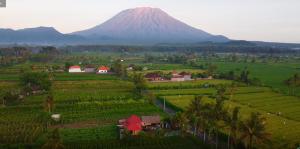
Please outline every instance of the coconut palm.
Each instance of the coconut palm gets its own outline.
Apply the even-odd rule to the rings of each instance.
[[[245,143],[245,147],[246,145],[248,149],[252,149],[253,145],[253,142],[260,143],[262,143],[269,140],[269,135],[266,131],[265,124],[266,118],[262,117],[260,113],[258,113],[252,112],[250,116],[246,121],[241,123],[240,125],[241,137],[241,141],[242,139]]]
[[[183,134],[187,131],[188,127],[188,120],[185,114],[181,112],[179,112],[174,116],[173,123],[174,121],[179,128],[181,132],[181,135],[185,135]]]
[[[187,109],[186,113],[191,124],[194,128],[194,134],[196,134],[199,130],[201,127],[204,132],[205,134],[206,125],[206,121],[207,121],[205,116],[206,116],[207,107],[206,105],[202,103],[202,96],[195,96],[194,100],[192,100]]]
[[[222,127],[219,122],[225,119],[226,119],[227,111],[228,110],[224,109],[225,94],[226,88],[224,86],[220,86],[222,87],[218,88],[216,99],[216,103],[213,110],[213,117],[215,122],[213,124],[213,129],[216,134],[216,148],[218,148],[218,135],[219,129],[223,128]]]
[[[239,107],[235,107],[232,112],[232,115],[228,118],[227,123],[228,123],[230,127],[230,131],[228,137],[228,148],[235,147],[237,143],[237,134],[239,122],[239,109],[240,109]]]
[[[44,106],[46,111],[49,113],[51,113],[53,109],[54,105],[54,100],[52,95],[48,95],[46,99],[44,104],[46,104]]]

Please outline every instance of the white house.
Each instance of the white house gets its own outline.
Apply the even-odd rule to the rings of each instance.
[[[81,67],[76,65],[74,66],[70,66],[69,69],[69,73],[77,73],[82,72],[81,69]]]
[[[108,73],[109,68],[105,66],[102,66],[98,68],[98,73],[100,74],[104,74]]]

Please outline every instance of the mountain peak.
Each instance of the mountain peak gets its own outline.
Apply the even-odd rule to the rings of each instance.
[[[103,39],[103,38],[116,40],[116,42],[121,41],[124,43],[163,43],[172,43],[176,42],[187,43],[205,41],[215,41],[219,42],[229,39],[225,38],[220,39],[218,36],[215,36],[199,29],[194,28],[172,17],[162,10],[158,8],[146,7],[138,7],[136,8],[128,9],[121,12],[112,18],[105,22],[90,29],[73,33],[79,35],[91,38],[96,38]]]

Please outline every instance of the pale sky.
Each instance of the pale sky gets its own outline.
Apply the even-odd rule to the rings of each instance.
[[[102,23],[124,9],[139,7],[153,7],[160,8],[172,16],[192,26],[206,31],[213,34],[220,35],[224,35],[232,39],[257,40],[264,41],[287,42],[295,42],[300,43],[300,0],[6,0],[7,8],[0,8],[0,28],[7,28],[18,29],[31,27],[46,26],[54,27],[59,31],[63,33],[68,33],[86,29]]]

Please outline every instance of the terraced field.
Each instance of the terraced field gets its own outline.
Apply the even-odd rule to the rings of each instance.
[[[47,115],[43,106],[47,95],[40,95],[30,96],[26,98],[18,105],[4,107],[0,107],[0,144],[13,144],[17,143],[32,144],[45,142],[48,131],[49,133],[54,128],[60,128],[62,138],[64,142],[85,141],[89,140],[94,141],[105,139],[114,139],[118,138],[118,132],[116,128],[117,121],[122,118],[126,118],[133,114],[140,115],[160,115],[164,118],[165,114],[160,109],[148,103],[141,99],[134,99],[132,91],[133,86],[131,82],[112,79],[107,80],[103,79],[97,80],[89,80],[55,81],[53,86],[54,106],[52,113],[57,114],[61,114],[62,118],[60,122],[50,122],[51,126],[47,129],[46,124],[48,123],[43,121],[43,116]],[[12,81],[1,81],[1,87],[4,88],[17,86],[17,83]]]
[[[295,144],[299,142],[300,138],[300,118],[299,120],[300,112],[300,108],[299,107],[300,103],[300,99],[296,97],[288,96],[273,92],[271,89],[264,87],[239,87],[235,90],[232,100],[227,100],[225,105],[230,109],[237,106],[241,108],[241,118],[243,119],[247,117],[250,113],[255,111],[263,114],[267,119],[267,129],[272,135],[272,141],[279,146],[282,144],[282,140],[288,141],[291,144]],[[216,91],[212,88],[205,88],[201,89],[170,89],[170,93],[166,90],[161,91],[153,91],[162,98],[160,99],[166,99],[167,104],[175,107],[173,108],[180,110],[184,110],[190,103],[194,99],[195,95],[204,95],[203,102],[209,102],[214,103],[214,99],[210,97],[214,95]],[[229,99],[229,91],[227,95]]]

